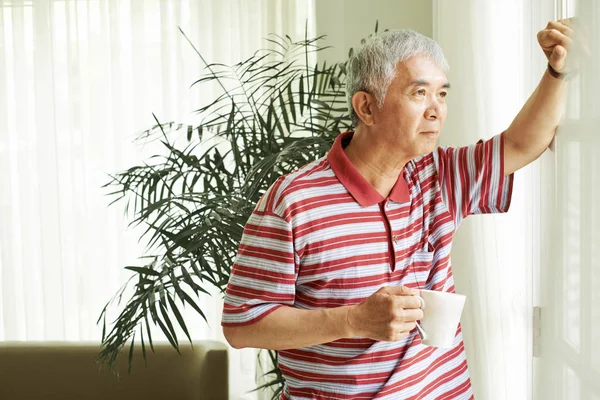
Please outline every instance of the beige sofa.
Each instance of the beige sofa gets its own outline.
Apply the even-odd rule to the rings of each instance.
[[[127,374],[128,348],[122,354],[119,360],[120,380],[105,368],[101,372],[94,360],[100,349],[97,344],[88,343],[24,342],[0,342],[0,400],[119,400],[123,399],[166,400],[202,400],[207,399],[228,400],[228,377],[227,348],[224,343],[213,341],[199,341],[194,343],[193,350],[189,343],[181,346],[181,356],[168,344],[154,344],[155,354],[147,347],[148,367],[145,367],[140,345],[135,347],[131,376]]]

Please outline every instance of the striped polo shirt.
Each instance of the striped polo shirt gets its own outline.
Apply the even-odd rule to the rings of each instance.
[[[383,286],[397,286],[455,292],[450,260],[452,236],[464,217],[473,214],[506,212],[510,204],[513,176],[503,177],[503,134],[470,146],[458,148],[444,147],[407,163],[388,197],[384,198],[364,179],[347,158],[343,150],[352,138],[353,132],[339,134],[326,156],[278,179],[260,199],[246,225],[225,294],[222,326],[236,326],[254,323],[282,306],[311,310],[358,304]],[[442,349],[423,345],[415,329],[401,341],[389,342],[355,337],[298,349],[279,351],[279,367],[286,380],[281,399],[473,399],[460,325],[452,349]]]

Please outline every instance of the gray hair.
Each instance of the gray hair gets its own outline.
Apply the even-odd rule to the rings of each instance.
[[[439,45],[432,39],[412,30],[404,29],[381,32],[371,36],[365,41],[363,47],[353,52],[347,62],[346,91],[348,107],[353,124],[357,126],[359,119],[352,105],[352,96],[359,91],[367,91],[375,97],[378,107],[382,107],[387,90],[395,76],[397,64],[408,59],[413,56],[420,55],[428,56],[441,68],[447,72],[449,68],[448,64]]]

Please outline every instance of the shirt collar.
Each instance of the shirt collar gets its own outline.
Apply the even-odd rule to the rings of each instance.
[[[327,158],[336,176],[342,184],[361,206],[365,207],[379,203],[385,199],[382,195],[377,192],[365,179],[349,160],[343,150],[350,141],[354,133],[353,130],[339,134],[327,156]],[[402,173],[401,173],[388,198],[398,203],[402,203],[410,201],[410,194],[408,186]]]

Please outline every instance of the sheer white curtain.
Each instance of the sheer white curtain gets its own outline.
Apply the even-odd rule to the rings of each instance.
[[[100,340],[101,331],[95,322],[104,305],[129,276],[124,265],[139,265],[145,243],[138,243],[141,231],[129,230],[122,205],[107,207],[109,200],[101,186],[109,180],[108,175],[139,164],[157,149],[132,145],[136,133],[153,125],[152,112],[162,121],[192,122],[194,110],[214,93],[201,93],[189,88],[205,67],[179,31],[179,25],[209,62],[235,63],[249,57],[256,50],[267,45],[262,39],[270,33],[286,34],[299,39],[304,37],[305,23],[309,19],[309,35],[315,35],[312,0],[8,0],[0,0],[0,340]],[[216,299],[204,298],[202,303],[209,319],[209,327],[193,311],[187,318],[193,338],[221,338],[220,320],[221,300],[217,294]],[[254,353],[233,352],[235,369],[244,364],[234,376],[254,376]],[[253,388],[253,382],[247,382],[247,389]]]
[[[557,178],[554,195],[550,200],[555,212],[547,225],[550,232],[546,242],[549,250],[547,269],[542,270],[542,299],[543,303],[542,324],[542,355],[536,388],[536,399],[553,400],[600,400],[600,290],[600,251],[598,247],[600,240],[600,165],[598,158],[600,143],[598,128],[600,121],[600,103],[596,95],[600,89],[600,30],[597,22],[600,18],[600,3],[590,0],[564,0],[560,2],[559,16],[564,17],[576,16],[588,32],[591,55],[585,60],[580,75],[570,83],[565,122],[557,132],[555,165]]]
[[[549,155],[544,155],[543,159],[516,173],[511,209],[506,215],[477,216],[467,219],[459,229],[453,244],[452,261],[458,291],[467,295],[463,326],[466,350],[476,398],[495,400],[532,398],[532,311],[537,290],[534,278],[540,260],[540,198],[543,179],[549,179],[548,171],[542,174]],[[440,43],[450,64],[449,79],[452,87],[448,102],[448,115],[441,141],[445,145],[466,145],[499,133],[507,128],[539,81],[544,71],[544,56],[536,43],[536,34],[553,16],[553,2],[509,0],[501,2],[469,0],[448,1],[436,0],[434,4],[434,38]]]

